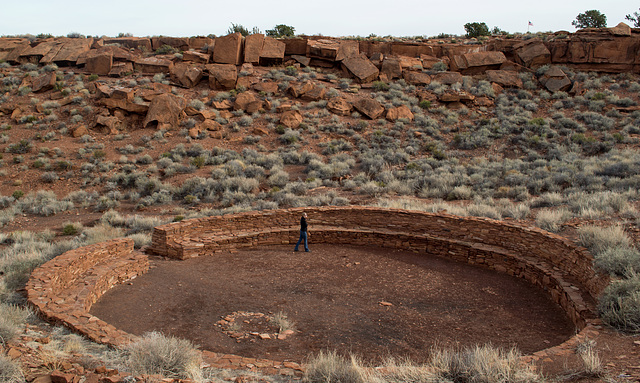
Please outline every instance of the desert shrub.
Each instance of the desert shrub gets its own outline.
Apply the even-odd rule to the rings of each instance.
[[[614,125],[615,121],[611,118],[605,116],[601,114],[594,112],[576,112],[575,116],[577,120],[581,121],[588,127],[597,130],[610,130]]]
[[[15,338],[22,330],[22,328],[30,315],[29,311],[16,305],[0,303],[0,344],[5,344]]]
[[[635,247],[627,246],[608,247],[594,259],[594,265],[598,268],[607,272],[614,276],[625,276],[629,271],[640,272],[640,252]]]
[[[6,151],[10,153],[17,154],[22,154],[30,152],[32,149],[32,145],[30,141],[22,139],[17,143],[12,144],[7,147]]]
[[[620,330],[635,333],[640,332],[640,274],[630,272],[627,278],[612,281],[610,285],[606,287],[598,303],[598,309],[600,316],[605,323]]]
[[[621,226],[611,226],[606,228],[598,226],[587,226],[578,227],[578,243],[590,250],[592,254],[596,257],[600,255],[609,249],[619,247],[631,247],[631,242]]]
[[[51,172],[46,172],[41,175],[41,180],[46,183],[53,183],[58,180],[59,180],[59,177],[56,172],[50,171]]]
[[[273,171],[269,177],[267,178],[267,182],[270,186],[283,187],[289,182],[289,174],[285,171],[281,169],[276,169],[278,170]]]
[[[157,374],[170,378],[201,380],[201,373],[200,369],[201,355],[190,341],[172,337],[167,337],[157,332],[151,332],[143,335],[141,339],[136,342],[129,345],[126,349],[128,353],[127,366],[136,374]]]
[[[305,373],[304,381],[311,383],[326,383],[330,382],[351,383],[365,383],[366,381],[363,368],[357,359],[353,357],[349,360],[339,355],[334,351],[321,351],[309,359]]]
[[[81,223],[77,222],[64,222],[62,228],[62,234],[65,235],[71,236],[72,235],[77,235],[82,230],[83,226]]]
[[[0,381],[6,383],[25,383],[25,378],[23,374],[19,363],[4,355],[5,354],[0,354]]]
[[[503,382],[543,382],[544,378],[529,365],[520,362],[520,353],[514,349],[506,350],[488,345],[482,345],[460,350],[444,349],[440,350],[436,349],[431,350],[431,357],[428,365],[434,373],[433,381],[444,382]]]
[[[568,210],[564,208],[554,210],[546,209],[538,211],[536,218],[536,225],[541,228],[548,231],[553,232],[558,232],[560,229],[562,224],[571,218],[571,214]]]
[[[44,216],[54,215],[60,212],[69,210],[74,207],[74,203],[70,201],[64,200],[58,201],[54,192],[41,190],[35,193],[30,193],[19,199],[16,205],[22,212]]]
[[[135,233],[137,234],[132,234],[127,236],[127,238],[130,238],[134,240],[134,246],[137,250],[138,249],[144,246],[147,246],[151,244],[151,234],[147,233]]]

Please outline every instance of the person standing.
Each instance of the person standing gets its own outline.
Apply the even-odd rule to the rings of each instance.
[[[304,240],[304,244],[305,252],[310,252],[310,251],[308,247],[308,231],[307,218],[307,214],[308,213],[304,212],[300,220],[300,236],[298,241],[296,245],[295,244],[294,252],[297,252],[300,244]]]

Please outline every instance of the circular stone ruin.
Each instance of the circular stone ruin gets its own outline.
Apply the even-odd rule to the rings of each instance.
[[[193,298],[189,315],[197,317],[201,311],[209,316],[198,325],[189,325],[198,344],[208,343],[197,333],[219,333],[240,347],[219,349],[203,346],[206,359],[216,366],[229,367],[300,368],[296,363],[276,362],[270,359],[300,361],[299,354],[288,357],[282,344],[311,343],[314,348],[340,348],[340,338],[310,343],[309,336],[321,337],[304,319],[294,331],[285,333],[273,320],[277,308],[286,307],[294,311],[286,313],[296,322],[302,310],[283,305],[268,289],[269,280],[280,281],[297,273],[304,280],[295,286],[298,290],[314,286],[335,287],[353,279],[370,277],[401,284],[390,291],[415,290],[417,295],[408,294],[402,299],[383,289],[360,294],[351,284],[347,289],[360,302],[361,328],[374,327],[371,316],[393,326],[395,311],[450,310],[439,317],[492,316],[492,310],[469,307],[475,292],[453,287],[458,279],[445,280],[451,269],[486,283],[475,293],[489,297],[505,295],[517,288],[524,300],[518,303],[525,312],[550,299],[561,307],[570,322],[548,341],[541,335],[541,344],[530,344],[524,348],[534,358],[552,355],[572,346],[597,323],[592,302],[608,282],[606,277],[594,274],[591,255],[565,238],[540,230],[482,218],[367,207],[319,207],[256,212],[188,220],[155,228],[149,252],[175,260],[153,260],[155,269],[148,276],[118,288],[126,292],[145,284],[146,278],[155,274],[162,286],[176,294],[172,304],[175,312],[186,311],[179,303]],[[46,316],[59,321],[99,342],[122,346],[137,337],[103,321],[109,313],[97,314],[103,301],[90,313],[91,307],[111,287],[145,272],[149,267],[149,257],[133,250],[132,240],[122,239],[70,251],[35,270],[27,287],[30,301]],[[218,293],[205,289],[205,296],[192,298],[196,292],[175,275],[190,262],[201,262],[190,270],[202,270],[201,279],[218,281]],[[297,241],[300,215],[304,210],[308,213],[314,253],[291,253],[291,244]],[[430,299],[428,306],[420,305],[422,294],[434,287],[433,280],[440,281],[438,293],[447,295],[447,285],[458,292],[453,305],[449,297],[440,307]],[[252,281],[260,294],[251,302],[242,303],[242,294],[234,296],[232,285]],[[344,324],[354,320],[354,313],[345,310],[332,318],[326,329],[348,327]],[[335,277],[328,282],[307,281],[304,277],[322,265],[317,258],[324,262],[325,274]],[[473,341],[473,331],[467,331],[464,321],[450,331],[459,333],[453,341]],[[310,292],[295,290],[291,281],[282,297],[297,301]],[[176,316],[162,325],[164,332],[185,326],[185,317]],[[384,332],[359,334],[374,337],[383,346],[388,339],[397,339]],[[274,258],[280,274],[260,263],[265,258]],[[206,301],[224,300],[218,311],[208,311]],[[501,278],[514,280],[510,276],[527,281],[504,286]],[[361,343],[353,342],[346,349],[357,354]],[[444,321],[439,328],[431,329],[431,333],[438,334],[448,325]],[[445,345],[449,339],[437,338],[427,338]],[[153,290],[141,290],[153,302]],[[505,306],[504,301],[496,300],[493,309]],[[138,304],[138,314],[143,318],[145,309]],[[349,307],[346,301],[330,307]],[[398,349],[381,347],[384,354]],[[338,290],[331,299],[344,295]],[[221,274],[211,276],[212,270],[219,270]],[[341,340],[350,339],[348,332]],[[229,354],[237,351],[242,357]],[[490,321],[476,318],[475,322]]]

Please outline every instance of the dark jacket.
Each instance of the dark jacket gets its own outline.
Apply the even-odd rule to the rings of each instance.
[[[304,216],[302,216],[300,222],[300,231],[306,232],[307,230],[307,222]]]

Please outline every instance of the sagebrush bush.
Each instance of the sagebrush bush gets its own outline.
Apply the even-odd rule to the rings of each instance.
[[[321,351],[309,359],[305,373],[304,381],[311,383],[326,383],[330,382],[351,383],[367,383],[365,376],[364,370],[359,361],[353,357],[348,359],[339,355],[334,351]]]
[[[634,272],[640,272],[640,252],[634,247],[624,245],[607,248],[596,256],[594,260],[594,265],[598,268],[607,272],[615,276],[624,276],[631,271]]]
[[[189,379],[200,381],[201,377],[200,362],[201,364],[201,355],[190,341],[173,337],[168,337],[156,332],[151,332],[143,335],[141,339],[136,342],[129,345],[126,350],[128,352],[127,365],[134,374],[158,374],[168,378]]]
[[[550,232],[558,232],[560,229],[562,224],[571,218],[571,213],[567,209],[563,208],[553,210],[549,209],[545,209],[538,211],[536,218],[536,225],[541,228]]]
[[[609,249],[619,247],[631,247],[631,242],[621,226],[602,227],[598,226],[582,226],[578,228],[578,243],[590,250],[595,257],[597,257]]]
[[[631,272],[627,278],[612,281],[610,285],[606,287],[598,303],[598,309],[600,316],[605,323],[620,330],[635,333],[640,332],[640,274]]]

